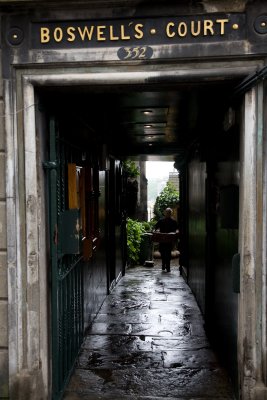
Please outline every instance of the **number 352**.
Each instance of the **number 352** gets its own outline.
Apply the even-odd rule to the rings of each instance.
[[[117,53],[120,60],[138,60],[147,59],[151,58],[153,54],[153,50],[151,47],[147,46],[144,46],[140,47],[121,47],[118,51]]]

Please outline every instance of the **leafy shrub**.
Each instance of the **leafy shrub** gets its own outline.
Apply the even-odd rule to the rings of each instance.
[[[143,232],[144,233],[145,233],[145,229],[143,223],[136,220],[130,219],[132,218],[127,218],[127,249],[128,261],[130,265],[138,264],[140,251],[140,246]]]
[[[135,178],[140,175],[140,174],[139,170],[134,161],[130,160],[126,160],[122,162],[123,168],[123,170],[127,176],[127,177],[131,178]]]
[[[146,221],[141,221],[130,219],[132,218],[127,218],[127,245],[128,261],[130,265],[134,265],[138,264],[140,256],[140,248],[142,239],[142,235],[147,232],[151,232],[153,229],[156,221],[152,220],[148,222]]]
[[[146,232],[150,232],[153,231],[154,227],[156,223],[156,221],[152,219],[149,221],[145,221],[140,223],[142,224],[144,229]]]

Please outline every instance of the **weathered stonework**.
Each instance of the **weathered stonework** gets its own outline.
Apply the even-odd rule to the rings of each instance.
[[[230,10],[235,9],[236,12],[243,12],[245,9],[246,2],[242,0],[224,1],[223,2],[219,0],[213,1],[207,0],[203,0],[202,2],[206,12],[227,12]]]
[[[7,229],[6,222],[6,205],[4,201],[0,201],[0,250],[6,249],[7,244],[6,239],[6,233]]]
[[[0,348],[3,347],[7,347],[8,338],[7,335],[7,302],[5,301],[0,301]]]
[[[4,131],[5,133],[4,126],[4,106],[3,101],[0,97],[0,151],[4,151],[5,149],[5,140]],[[1,78],[0,80],[1,82]]]
[[[8,294],[7,289],[7,263],[6,252],[0,252],[0,298],[7,298]]]
[[[2,299],[0,302],[0,348],[3,347],[0,351],[0,398],[7,398],[9,394],[9,379],[8,336],[8,291],[7,272],[6,229],[7,231],[6,224],[6,169],[5,144],[5,122],[4,113],[3,90],[2,67],[2,63],[0,63],[0,299]],[[2,52],[0,49],[0,61],[2,56]]]
[[[0,199],[5,199],[5,154],[0,152]]]
[[[7,398],[8,396],[9,391],[8,384],[8,352],[5,348],[4,350],[0,350],[0,372],[1,370],[0,379],[0,398]]]
[[[46,50],[27,49],[20,53],[20,48],[8,48],[8,55],[5,59],[14,65],[12,79],[8,75],[11,69],[7,67],[6,88],[5,98],[7,102],[5,112],[3,101],[3,80],[0,70],[0,299],[0,398],[8,396],[8,381],[11,375],[11,398],[28,400],[45,398],[45,394],[50,390],[49,351],[50,345],[46,336],[48,302],[46,296],[49,291],[47,282],[45,282],[46,248],[40,248],[45,254],[39,255],[40,247],[39,236],[40,224],[38,205],[44,200],[38,197],[38,179],[36,175],[36,142],[34,105],[34,85],[74,85],[74,81],[80,85],[107,82],[114,85],[116,78],[118,83],[144,84],[146,75],[156,83],[160,75],[168,82],[175,78],[177,83],[182,76],[191,79],[189,73],[197,75],[196,70],[203,68],[201,64],[207,53],[195,60],[191,60],[193,67],[176,61],[172,63],[174,71],[166,71],[164,66],[157,64],[159,55],[163,58],[170,52],[168,44],[163,52],[163,46],[158,46],[155,52],[155,58],[149,66],[144,63],[122,66],[118,64],[117,52],[111,48],[83,51]],[[64,7],[75,7],[79,4],[87,5],[86,16],[100,15],[104,8],[105,17],[134,15],[140,2],[136,1],[109,1],[104,2],[82,1],[49,2],[57,7],[49,9],[47,18],[52,17],[54,9],[56,17],[64,18]],[[248,288],[242,289],[245,294],[249,293],[249,300],[244,295],[240,322],[244,333],[250,340],[244,340],[251,352],[247,353],[247,365],[249,365],[256,347],[255,320],[249,325],[247,314],[249,301],[254,301],[251,310],[258,306],[257,299],[253,298],[255,286],[254,273],[258,263],[248,261],[253,275]],[[248,2],[239,0],[227,1],[213,1],[189,2],[203,12],[243,12]],[[243,236],[240,241],[244,241],[243,266],[246,267],[247,254],[246,249],[262,254],[260,246],[255,250],[252,243],[257,234],[251,228],[254,216],[247,218],[249,238]],[[225,48],[225,66],[220,62],[218,78],[222,77],[227,70],[232,69],[231,74],[240,74],[240,69],[245,68],[248,74],[255,71],[249,71],[249,65],[236,67],[233,60],[228,61],[231,53]],[[23,7],[34,6],[47,7],[48,2],[19,0],[7,1],[0,0],[0,8],[10,4]],[[243,398],[251,400],[252,387],[255,382],[255,365],[249,370],[250,378],[244,381]],[[36,78],[25,77],[31,82],[23,88],[23,73],[16,75],[16,62],[21,66],[25,61],[25,70],[30,65],[28,73]],[[243,195],[250,212],[257,207],[256,199],[246,199],[248,188]],[[215,73],[216,66],[210,62],[209,71],[202,71],[205,79]],[[237,48],[241,55],[251,55],[248,43],[244,43],[244,47]],[[256,184],[249,171],[250,182],[249,193],[256,193]],[[254,159],[248,163],[249,155],[245,154],[244,159],[250,169],[255,167],[256,163]],[[15,107],[22,110],[27,101],[27,108],[17,117]],[[247,366],[240,360],[242,375]],[[9,278],[7,280],[7,259],[6,250],[8,255]],[[76,71],[67,72],[69,64]],[[148,71],[151,66],[155,69],[149,76]],[[176,53],[179,57],[180,46],[176,46]],[[251,130],[246,130],[246,136],[251,137]],[[160,14],[161,10],[156,7],[153,12]],[[30,167],[23,164],[24,158],[29,163]],[[249,153],[255,142],[247,147]],[[98,11],[93,10],[93,4],[99,7]],[[84,62],[84,71],[78,70]],[[14,93],[19,100],[15,105]],[[191,57],[190,47],[186,56]],[[68,18],[72,18],[71,12],[67,12]],[[124,11],[119,10],[119,6],[124,6]],[[7,230],[9,234],[7,252]],[[153,1],[145,1],[146,6]],[[21,143],[25,143],[25,153]],[[7,148],[5,137],[7,132]],[[186,4],[186,10],[191,8]],[[96,61],[97,66],[91,66]],[[24,174],[24,166],[26,171],[26,178]],[[256,397],[260,400],[266,397]],[[21,227],[26,231],[20,232]],[[246,62],[242,57],[242,64]],[[7,118],[3,118],[6,111]],[[83,11],[78,10],[81,16]],[[8,164],[9,171],[5,170]],[[244,345],[240,342],[240,348]],[[259,276],[261,280],[261,270]]]

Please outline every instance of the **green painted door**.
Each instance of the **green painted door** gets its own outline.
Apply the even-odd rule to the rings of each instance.
[[[80,216],[80,210],[73,200],[69,200],[74,193],[67,193],[71,191],[69,162],[73,163],[77,149],[73,149],[71,145],[65,142],[57,129],[55,118],[50,118],[49,145],[49,159],[44,165],[47,171],[48,180],[49,226],[50,237],[49,241],[51,289],[51,322],[52,380],[53,400],[60,399],[70,375],[83,338],[83,261],[81,249]],[[70,208],[70,202],[73,203]]]

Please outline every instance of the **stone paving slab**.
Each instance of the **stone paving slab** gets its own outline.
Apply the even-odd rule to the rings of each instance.
[[[185,298],[179,298],[181,299],[171,302],[173,301],[151,301],[149,305],[149,309],[160,309],[164,312],[163,313],[169,312],[171,310],[173,311],[180,308],[190,306],[191,303],[192,305],[192,298],[187,298],[183,297]]]
[[[119,334],[126,335],[131,334],[136,335],[136,334],[140,335],[161,336],[174,337],[172,338],[184,337],[190,335],[191,327],[189,323],[182,322],[174,323],[171,325],[167,323],[158,323],[154,325],[150,323],[124,323],[120,322],[116,323],[111,323],[95,322],[90,330],[88,334],[91,335],[115,335]],[[203,328],[198,334],[200,335],[204,335]]]
[[[88,369],[116,369],[128,367],[133,368],[199,368],[197,369],[206,368],[214,369],[219,367],[218,361],[211,349],[205,348],[200,349],[190,350],[179,349],[181,350],[167,350],[161,351],[157,350],[151,351],[141,351],[138,349],[130,353],[127,353],[123,351],[118,352],[114,352],[106,350],[95,351],[97,350],[88,351],[87,349],[83,349],[80,354],[76,366],[77,368]]]
[[[103,313],[108,312],[115,310],[117,310],[114,312],[120,313],[124,313],[129,312],[133,310],[138,309],[138,310],[146,308],[147,310],[150,306],[150,298],[144,299],[143,299],[139,297],[136,299],[129,299],[126,301],[120,300],[119,296],[117,299],[111,298],[113,299],[108,299],[101,308],[101,312]]]
[[[166,350],[161,352],[163,360],[164,368],[205,368],[214,369],[219,368],[218,360],[213,351],[209,348],[199,348],[201,349],[187,350],[182,349],[178,350]]]
[[[89,350],[102,350],[100,349],[111,350],[114,352],[130,352],[138,350],[142,351],[159,350],[188,349],[200,349],[209,347],[209,341],[205,338],[193,338],[189,337],[176,339],[167,337],[157,337],[142,335],[138,336],[130,335],[90,335],[85,338],[82,348],[85,348]]]
[[[190,317],[186,318],[185,314],[181,313],[176,313],[176,312],[164,314],[156,310],[145,310],[144,312],[140,312],[140,310],[134,310],[131,312],[123,314],[123,321],[126,323],[150,323],[154,324],[160,322],[166,324],[180,323],[188,321],[194,318]],[[104,314],[102,313],[98,315],[97,319],[98,323],[103,322],[107,323],[109,321],[116,322],[120,322],[122,318],[121,313],[117,313],[111,314],[113,313]],[[195,318],[198,317],[196,313]],[[202,316],[201,319],[202,321]]]
[[[115,322],[119,322],[123,320],[126,323],[151,323],[155,324],[160,322],[165,324],[166,323],[172,324],[178,322],[186,322],[195,323],[199,324],[203,326],[203,318],[199,311],[187,308],[182,310],[178,308],[172,308],[166,312],[162,312],[162,310],[156,308],[154,309],[136,309],[128,310],[124,312],[124,310],[115,310],[109,311],[105,313],[101,310],[97,317],[97,322],[103,322],[107,323],[109,321]],[[88,329],[88,334],[90,331]]]
[[[83,350],[79,357],[76,367],[84,369],[124,369],[125,367],[130,368],[164,368],[164,355],[161,351],[156,352],[150,351],[139,351],[128,353],[123,352],[117,353],[109,353],[106,351],[101,351],[97,352],[95,351],[89,352]],[[167,353],[166,355],[166,361],[167,359]]]
[[[171,338],[162,338],[164,339],[156,338],[152,338],[151,344],[154,349],[168,350],[179,349],[197,349],[209,347],[209,343],[207,339],[206,340],[202,338],[194,338],[188,337],[186,338],[181,338],[177,339]]]
[[[159,264],[152,268],[131,268],[108,296],[91,326],[87,331],[74,371],[63,397],[64,400],[77,400],[81,399],[94,400],[100,399],[117,400],[234,400],[234,396],[230,382],[224,369],[220,366],[205,334],[203,318],[192,293],[180,274],[177,266],[171,268],[171,273],[162,272]]]
[[[181,323],[171,324],[173,325],[167,324],[169,323],[164,324],[160,322],[154,325],[152,324],[132,324],[132,334],[150,335],[155,337],[156,336],[170,337],[175,338],[184,337],[190,335],[190,324],[185,322]]]
[[[183,397],[189,399],[200,395],[206,399],[217,399],[217,397],[223,397],[227,399],[234,399],[230,387],[225,384],[227,378],[221,369],[186,369],[182,368],[176,369],[131,369],[125,368],[123,371],[114,369],[98,369],[86,370],[77,368],[71,379],[66,393],[71,392],[81,393],[91,395],[109,395],[116,399],[123,399],[125,395],[132,396],[143,396],[158,397],[159,392],[162,398],[166,398],[172,397],[176,398]]]
[[[65,400],[114,400],[118,400],[118,398],[113,397],[110,395],[98,395],[92,394],[89,396],[88,394],[80,393],[78,394],[74,392],[75,393],[68,392],[64,397]],[[122,400],[163,400],[163,398],[162,397],[140,396],[132,396],[124,395]],[[207,396],[206,398],[200,397],[192,397],[188,398],[182,397],[168,397],[168,400],[208,400]],[[216,400],[229,400],[229,397],[216,397]],[[211,398],[208,399],[212,400]]]

